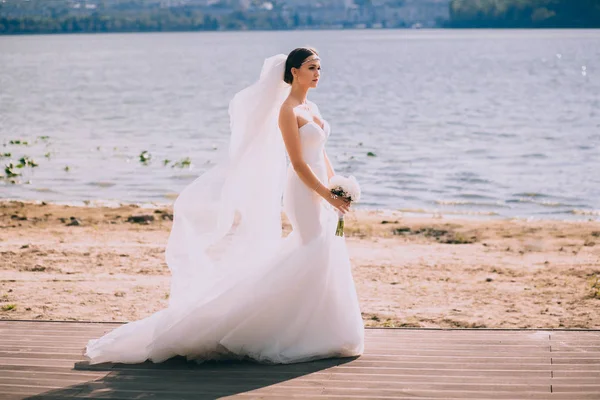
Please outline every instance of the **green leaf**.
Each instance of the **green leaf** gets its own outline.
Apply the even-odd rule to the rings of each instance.
[[[15,168],[18,168],[11,162],[7,164],[6,164],[4,170],[7,178],[15,177],[21,175],[21,174],[15,171]]]
[[[181,168],[190,167],[192,163],[190,158],[188,157],[186,157],[181,160],[176,162],[171,166],[173,167],[177,167]]]
[[[149,162],[151,158],[151,154],[147,151],[145,150],[140,153],[139,158],[140,162],[144,163],[148,163]]]
[[[16,166],[19,168],[25,167],[26,166],[35,167],[39,166],[34,160],[27,156],[23,156],[23,157],[19,159],[20,164]]]

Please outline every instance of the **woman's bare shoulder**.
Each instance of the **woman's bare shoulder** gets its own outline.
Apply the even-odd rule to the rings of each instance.
[[[293,104],[285,100],[279,111],[279,125],[283,124],[289,126],[289,124],[296,121],[296,116]]]
[[[287,118],[294,117],[295,119],[295,108],[294,104],[290,101],[289,100],[285,100],[282,104],[282,105],[279,112],[280,117],[284,117]]]

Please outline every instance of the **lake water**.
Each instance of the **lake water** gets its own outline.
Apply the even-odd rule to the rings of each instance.
[[[0,179],[0,198],[69,202],[101,200],[110,202],[169,203],[186,184],[212,165],[226,147],[229,133],[228,103],[234,93],[256,80],[265,57],[308,44],[320,50],[323,76],[318,89],[309,93],[333,128],[327,149],[338,173],[355,175],[363,187],[363,202],[356,207],[398,209],[409,212],[483,216],[600,219],[600,30],[352,30],[342,31],[241,32],[71,35],[0,37],[0,154],[12,153],[0,159],[2,165],[26,155],[34,159],[40,167],[21,169],[17,184]],[[138,161],[141,151],[148,151],[153,158],[146,166]],[[190,157],[193,166],[173,167],[172,163]],[[29,145],[10,144],[10,140],[27,140]]]

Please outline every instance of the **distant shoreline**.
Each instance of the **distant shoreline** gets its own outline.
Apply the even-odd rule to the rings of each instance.
[[[367,213],[373,213],[394,218],[402,218],[417,219],[430,218],[442,221],[467,220],[476,222],[509,221],[537,222],[592,223],[599,223],[600,219],[593,210],[579,215],[575,214],[571,218],[563,217],[552,218],[532,216],[524,216],[520,217],[501,215],[491,212],[448,210],[405,208],[400,207],[394,208],[368,207],[357,204],[352,207],[352,211],[360,214]],[[170,201],[160,202],[156,201],[140,202],[112,200],[89,200],[55,201],[12,198],[0,198],[0,208],[20,206],[25,207],[39,207],[43,206],[56,207],[64,207],[76,209],[100,209],[104,208],[114,210],[122,208],[131,208],[150,211],[164,209],[172,209],[177,196]]]
[[[140,33],[149,34],[176,33],[233,33],[244,32],[248,33],[259,32],[296,32],[319,31],[380,31],[384,30],[389,31],[453,31],[520,31],[524,30],[529,31],[547,31],[588,30],[593,31],[600,30],[600,27],[593,28],[587,27],[449,27],[405,28],[394,27],[392,28],[379,27],[375,28],[338,28],[317,27],[313,28],[291,29],[227,29],[205,30],[167,30],[163,31],[141,30],[119,31],[93,32],[27,32],[5,33],[0,32],[0,37],[25,36],[70,35],[94,35],[117,34],[136,34]]]

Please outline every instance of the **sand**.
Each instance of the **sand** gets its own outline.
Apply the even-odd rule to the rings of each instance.
[[[346,217],[346,238],[353,266],[353,273],[366,326],[405,327],[535,328],[600,328],[600,222],[450,219],[437,217],[405,217],[401,212],[354,210]],[[80,320],[89,321],[133,321],[168,306],[170,274],[164,259],[164,251],[171,225],[172,211],[168,208],[147,209],[134,205],[115,207],[83,206],[79,207],[3,200],[0,204],[0,319]],[[130,216],[150,215],[154,221],[128,222]],[[284,233],[289,232],[289,225],[284,222]]]

